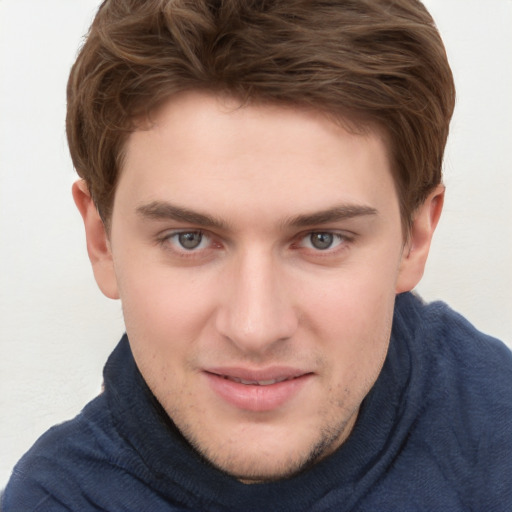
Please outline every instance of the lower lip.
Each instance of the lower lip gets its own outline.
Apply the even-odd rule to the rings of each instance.
[[[247,385],[227,379],[221,376],[212,373],[204,372],[211,387],[223,400],[239,409],[255,412],[262,412],[275,410],[284,405],[295,397],[312,376],[312,374],[306,374],[300,377],[265,386],[255,385]]]

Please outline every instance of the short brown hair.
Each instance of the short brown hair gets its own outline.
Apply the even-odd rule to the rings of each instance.
[[[453,79],[442,41],[430,15],[419,0],[105,0],[100,7],[71,72],[68,84],[67,134],[72,159],[78,173],[85,181],[104,221],[109,222],[118,174],[122,164],[123,147],[129,133],[137,128],[134,120],[173,94],[188,89],[220,90],[246,101],[286,102],[321,109],[343,117],[347,112],[383,128],[389,142],[395,183],[397,188],[404,225],[408,226],[412,214],[441,179],[442,160],[455,99]]]

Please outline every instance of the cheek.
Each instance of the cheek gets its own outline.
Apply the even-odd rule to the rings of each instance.
[[[152,273],[133,268],[120,276],[120,292],[126,329],[135,360],[147,383],[162,404],[174,403],[177,397],[184,397],[187,392],[187,370],[196,358],[200,347],[200,340],[205,338],[204,333],[210,324],[211,312],[211,299],[205,293],[201,293],[202,288],[199,283],[160,271]],[[167,394],[175,398],[168,399]]]
[[[372,272],[361,276],[354,272],[351,276],[346,275],[342,278],[332,279],[314,292],[305,295],[308,299],[303,304],[303,323],[329,356],[332,363],[333,380],[342,379],[341,384],[358,394],[366,391],[372,385],[380,370],[386,355],[389,341],[395,298],[393,279],[388,276],[384,279],[381,272]]]
[[[140,266],[122,267],[122,271],[118,272],[118,283],[127,332],[130,338],[134,341],[141,339],[151,340],[151,344],[161,350],[170,349],[178,343],[188,343],[197,338],[208,322],[212,311],[212,286],[193,276],[173,271],[167,268],[146,265]]]
[[[362,271],[355,269],[332,274],[321,280],[317,280],[304,287],[307,291],[302,294],[302,306],[303,314],[316,324],[319,329],[332,329],[349,337],[359,337],[357,333],[374,330],[379,331],[383,324],[387,324],[389,317],[393,310],[395,295],[396,270],[391,270],[387,273],[382,270]]]

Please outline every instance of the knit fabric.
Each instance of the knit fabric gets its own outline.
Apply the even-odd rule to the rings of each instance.
[[[466,511],[492,512],[512,510],[512,353],[505,345],[476,331],[469,323],[442,303],[425,304],[410,292],[397,297],[392,334],[387,358],[379,378],[363,403],[354,429],[347,441],[332,455],[295,477],[277,482],[247,485],[214,468],[189,446],[148,389],[134,362],[127,337],[123,337],[106,364],[104,372],[105,390],[74,419],[48,430],[19,462],[5,491],[2,507],[3,512],[54,511],[127,511],[140,512],[201,511],[286,512],[357,511],[361,512]]]

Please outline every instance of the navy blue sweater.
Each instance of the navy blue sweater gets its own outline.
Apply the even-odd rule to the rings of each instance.
[[[300,475],[279,482],[246,485],[210,466],[186,442],[149,391],[134,362],[127,339],[123,338],[108,360],[104,371],[105,390],[73,420],[53,428],[41,437],[15,468],[4,495],[3,512],[54,511],[116,511],[152,512],[189,510],[200,511],[309,511],[394,511],[470,511],[487,512],[512,510],[512,353],[501,343],[477,332],[472,326],[442,303],[426,305],[410,293],[397,297],[392,336],[387,359],[378,380],[364,401],[356,425],[348,440],[332,455]]]

